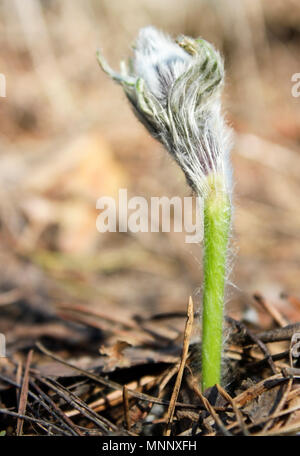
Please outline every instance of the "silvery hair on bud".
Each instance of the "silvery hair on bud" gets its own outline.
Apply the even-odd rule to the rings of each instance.
[[[224,80],[224,69],[223,62],[219,54],[210,43],[202,39],[197,39],[181,36],[175,41],[153,27],[141,28],[134,47],[134,55],[128,66],[122,61],[120,74],[113,72],[99,52],[98,57],[100,65],[113,79],[123,86],[125,92],[132,105],[137,116],[153,136],[163,144],[183,170],[189,184],[195,192],[205,195],[208,188],[207,175],[222,176],[226,192],[230,195],[231,181],[229,155],[231,144],[229,128],[225,124],[221,109],[221,90]]]

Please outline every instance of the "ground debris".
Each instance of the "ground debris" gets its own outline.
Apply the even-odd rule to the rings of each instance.
[[[299,365],[295,346],[298,340],[294,335],[299,327],[297,323],[263,331],[250,329],[244,323],[228,318],[229,336],[225,351],[229,367],[222,387],[218,385],[204,392],[200,391],[201,364],[194,359],[200,356],[200,343],[190,342],[193,320],[193,304],[190,298],[188,317],[184,313],[175,316],[186,322],[184,332],[175,339],[171,338],[159,348],[157,343],[149,340],[142,345],[133,345],[122,339],[110,344],[98,344],[98,355],[94,347],[82,354],[82,347],[77,353],[64,348],[63,330],[47,334],[52,336],[43,343],[37,342],[35,337],[46,334],[36,327],[31,335],[29,326],[23,336],[32,342],[29,350],[12,350],[10,355],[1,362],[0,378],[1,388],[0,431],[5,430],[7,434],[40,435],[199,435],[207,436],[226,435],[283,435],[296,433],[300,428],[299,420],[300,404]],[[155,322],[169,321],[162,315],[145,318],[155,327]],[[142,334],[149,327],[137,321],[131,324]],[[73,332],[76,340],[76,327],[68,328],[69,322],[60,319],[59,324]],[[124,323],[124,318],[118,325],[118,317],[114,316],[116,332]],[[80,342],[86,333],[80,328]],[[57,334],[56,345],[52,344]]]

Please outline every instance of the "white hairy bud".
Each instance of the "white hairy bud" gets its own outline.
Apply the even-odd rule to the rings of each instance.
[[[205,195],[209,189],[206,177],[210,175],[222,176],[226,192],[230,193],[229,153],[230,149],[230,131],[225,124],[221,109],[221,90],[224,80],[224,69],[223,62],[219,54],[210,43],[202,39],[197,39],[181,36],[175,41],[153,27],[142,28],[133,48],[134,54],[128,66],[122,61],[120,74],[112,71],[98,51],[98,59],[103,70],[122,86],[137,116],[153,136],[163,144],[181,167],[189,184],[195,192]]]

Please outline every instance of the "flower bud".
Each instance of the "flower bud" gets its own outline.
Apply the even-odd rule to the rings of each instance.
[[[189,37],[181,36],[175,41],[153,27],[142,28],[133,48],[134,54],[128,65],[122,62],[120,74],[112,71],[98,51],[98,60],[103,70],[122,86],[137,116],[151,134],[163,144],[183,170],[190,186],[198,193],[206,194],[209,188],[206,177],[211,174],[226,176],[223,180],[227,192],[230,180],[228,157],[230,146],[229,131],[225,124],[221,111],[221,90],[224,80],[224,68],[222,59],[212,45],[203,39],[193,39]]]

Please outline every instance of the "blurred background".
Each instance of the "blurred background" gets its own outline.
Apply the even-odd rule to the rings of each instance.
[[[196,305],[200,306],[200,287],[202,280],[201,245],[186,244],[181,233],[100,233],[96,230],[97,198],[106,195],[117,197],[119,188],[127,188],[129,196],[190,196],[190,191],[179,169],[136,120],[121,90],[98,67],[95,54],[99,47],[112,67],[118,69],[119,61],[129,56],[132,44],[141,26],[153,25],[174,36],[182,34],[208,39],[220,50],[225,59],[226,81],[224,104],[228,121],[235,131],[235,143],[232,155],[234,168],[235,204],[231,283],[228,294],[227,312],[238,319],[251,307],[261,312],[252,299],[253,292],[260,293],[291,321],[299,320],[300,306],[300,209],[300,99],[292,96],[292,74],[300,72],[300,5],[298,0],[164,0],[2,0],[0,4],[0,72],[6,76],[6,98],[0,98],[0,278],[1,332],[10,332],[11,339],[19,340],[26,331],[25,325],[16,333],[15,321],[23,324],[33,313],[37,320],[47,314],[83,323],[113,338],[115,318],[124,323],[122,335],[130,342],[136,341],[138,336],[132,321],[136,318],[163,312],[185,312],[188,297],[193,294]]]

